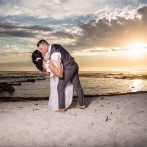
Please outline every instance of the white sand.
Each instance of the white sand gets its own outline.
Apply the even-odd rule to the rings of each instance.
[[[147,93],[141,94],[132,94],[117,96],[109,96],[93,98],[85,99],[89,105],[85,110],[71,108],[63,114],[58,112],[54,112],[48,111],[47,106],[48,101],[38,101],[16,102],[10,102],[0,103],[0,147],[33,147],[57,147],[55,146],[63,147],[67,147],[71,146],[78,147],[94,147],[92,146],[101,147],[147,147]],[[77,102],[73,102],[74,106]],[[108,120],[106,120],[108,115]]]

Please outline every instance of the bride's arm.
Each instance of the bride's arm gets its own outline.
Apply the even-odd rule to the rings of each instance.
[[[49,67],[51,71],[52,72],[57,76],[60,78],[62,78],[63,74],[63,72],[61,64],[61,60],[58,56],[57,63],[57,67],[51,62],[49,62]]]

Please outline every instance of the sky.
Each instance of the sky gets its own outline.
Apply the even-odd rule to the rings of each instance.
[[[11,0],[0,0],[0,71],[37,71],[31,60],[31,55],[33,51],[37,49],[36,43],[41,39],[45,39],[51,44],[59,44],[69,51],[70,53],[75,59],[79,65],[81,71],[147,71],[147,0],[74,0]]]

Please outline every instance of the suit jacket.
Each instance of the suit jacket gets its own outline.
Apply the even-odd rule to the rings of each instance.
[[[52,44],[50,52],[50,57],[53,53],[58,52],[62,53],[61,54],[61,61],[63,65],[63,69],[66,70],[67,69],[71,69],[72,67],[72,65],[76,64],[76,63],[74,59],[69,53],[68,51],[64,49],[61,45],[57,44]]]

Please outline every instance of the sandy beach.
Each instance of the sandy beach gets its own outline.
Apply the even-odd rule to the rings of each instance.
[[[141,93],[139,94],[132,94],[109,96],[101,96],[93,98],[86,98],[87,108],[83,110],[75,108],[77,104],[77,100],[73,101],[71,108],[64,113],[54,112],[49,111],[47,106],[48,100],[38,101],[10,102],[4,102],[0,103],[0,147],[59,147],[71,147],[69,146],[78,147],[143,147],[147,147],[147,93]]]

